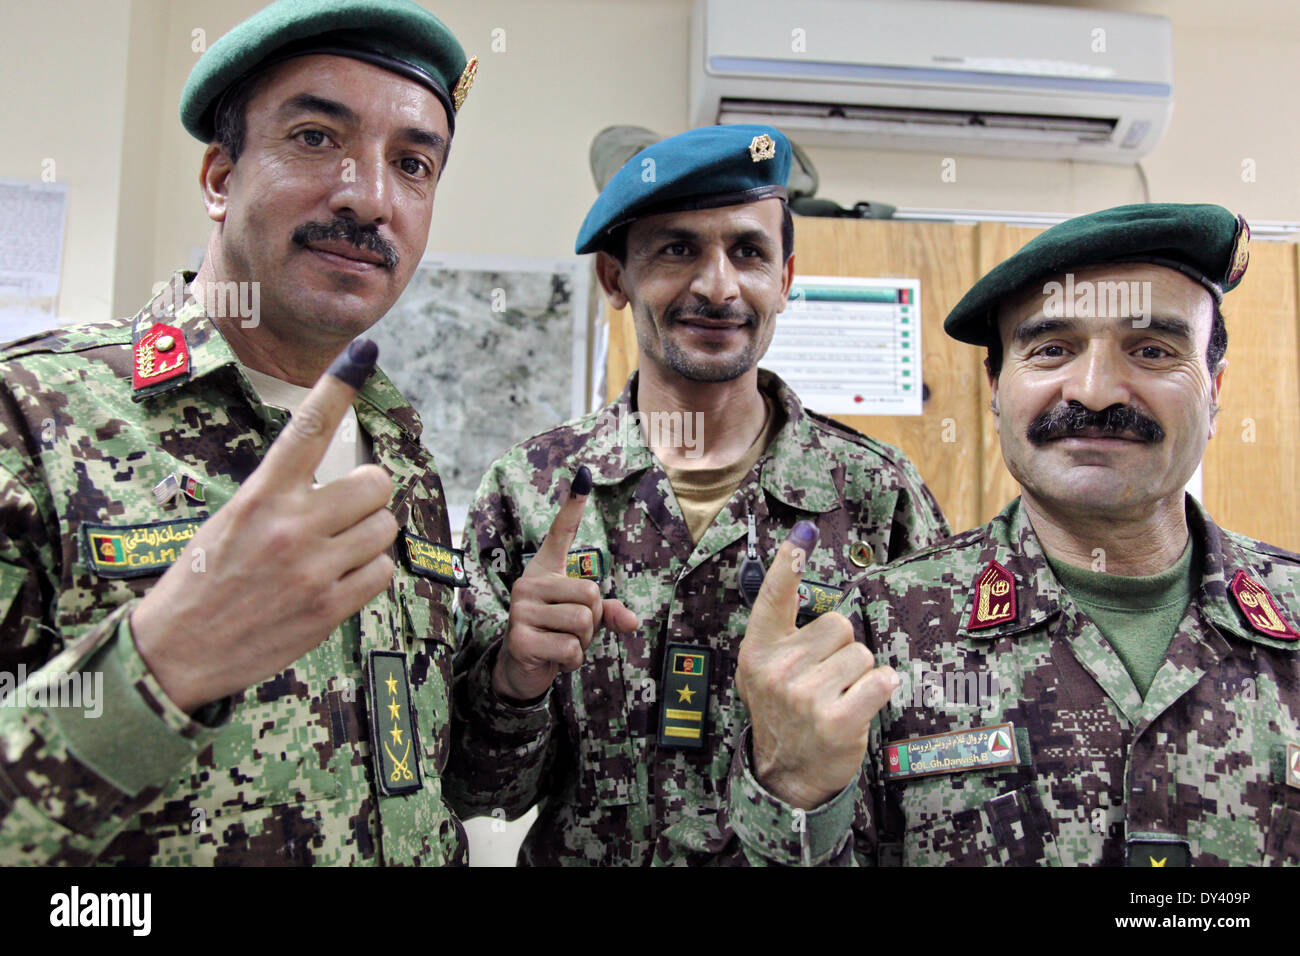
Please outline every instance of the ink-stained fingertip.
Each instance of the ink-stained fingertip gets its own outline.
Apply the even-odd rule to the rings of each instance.
[[[377,361],[378,345],[372,340],[365,337],[352,340],[347,349],[329,366],[328,373],[358,390],[362,387],[372,371]]]

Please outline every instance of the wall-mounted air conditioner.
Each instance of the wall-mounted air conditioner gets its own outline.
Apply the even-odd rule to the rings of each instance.
[[[690,102],[692,124],[763,122],[779,127],[799,143],[1133,164],[1153,149],[1166,129],[1172,109],[1172,26],[1165,17],[1089,9],[951,0],[696,0],[692,31]]]

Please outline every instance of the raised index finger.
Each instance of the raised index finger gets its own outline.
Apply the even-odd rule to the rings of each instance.
[[[779,636],[795,630],[799,604],[798,590],[807,558],[815,547],[818,537],[818,529],[811,521],[801,521],[796,524],[787,540],[782,543],[772,564],[764,578],[751,615],[751,622],[758,616],[764,634]]]
[[[541,572],[563,574],[567,573],[567,555],[578,530],[587,499],[592,487],[590,471],[586,466],[580,466],[571,483],[569,496],[557,513],[537,553],[529,563],[525,571],[536,568],[534,574]]]
[[[312,483],[316,472],[343,417],[375,365],[379,348],[371,339],[359,338],[354,340],[319,379],[292,417],[288,425],[272,445],[258,471],[266,473],[280,483]]]

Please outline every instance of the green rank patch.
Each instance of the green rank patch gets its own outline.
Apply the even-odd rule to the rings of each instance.
[[[600,582],[603,578],[606,571],[604,553],[599,548],[580,548],[569,551],[566,556],[566,573],[568,577],[585,579]],[[537,552],[528,552],[523,555],[523,562],[525,566],[535,556]]]
[[[418,743],[411,711],[405,655],[397,652],[372,650],[369,656],[370,724],[377,779],[381,792],[386,796],[416,791],[422,787],[418,756]]]
[[[799,607],[797,622],[799,626],[837,607],[843,597],[844,589],[803,579],[798,587]]]
[[[888,779],[893,780],[921,776],[1018,765],[1019,760],[1014,727],[1010,722],[987,727],[923,736],[886,744],[885,748]]]
[[[709,695],[708,690],[712,650],[706,647],[683,644],[669,644],[666,649],[660,716],[660,725],[658,741],[660,747],[698,749],[704,747]]]
[[[1185,840],[1171,837],[1164,834],[1133,834],[1126,842],[1126,867],[1153,868],[1190,867],[1191,863],[1189,843]]]
[[[468,585],[468,580],[464,566],[464,552],[428,540],[405,531],[403,535],[408,564],[412,572],[435,579],[454,587],[464,587]]]
[[[202,522],[202,519],[182,519],[134,525],[114,526],[87,523],[82,525],[85,561],[101,578],[130,578],[147,576],[161,572],[175,562]]]

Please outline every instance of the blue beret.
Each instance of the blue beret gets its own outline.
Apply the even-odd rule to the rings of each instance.
[[[945,319],[944,330],[955,339],[985,347],[998,343],[996,310],[1001,299],[1031,284],[1076,268],[1109,263],[1148,262],[1178,270],[1203,285],[1217,302],[1240,282],[1248,263],[1250,228],[1243,218],[1218,205],[1149,203],[1118,206],[1069,219],[1041,233],[979,280]]]
[[[791,168],[792,154],[789,140],[775,128],[759,125],[739,124],[696,128],[664,140],[637,153],[615,174],[597,198],[581,226],[575,247],[578,255],[598,251],[611,231],[636,219],[661,213],[744,204],[768,198],[786,198],[785,185]]]
[[[183,126],[205,144],[214,138],[214,115],[221,96],[235,83],[268,66],[292,57],[323,53],[350,57],[378,65],[420,84],[435,94],[446,110],[450,132],[454,132],[455,115],[462,104],[476,73],[477,57],[468,61],[459,41],[441,21],[412,0],[277,0],[238,25],[212,45],[196,63],[181,94],[180,113]]]

